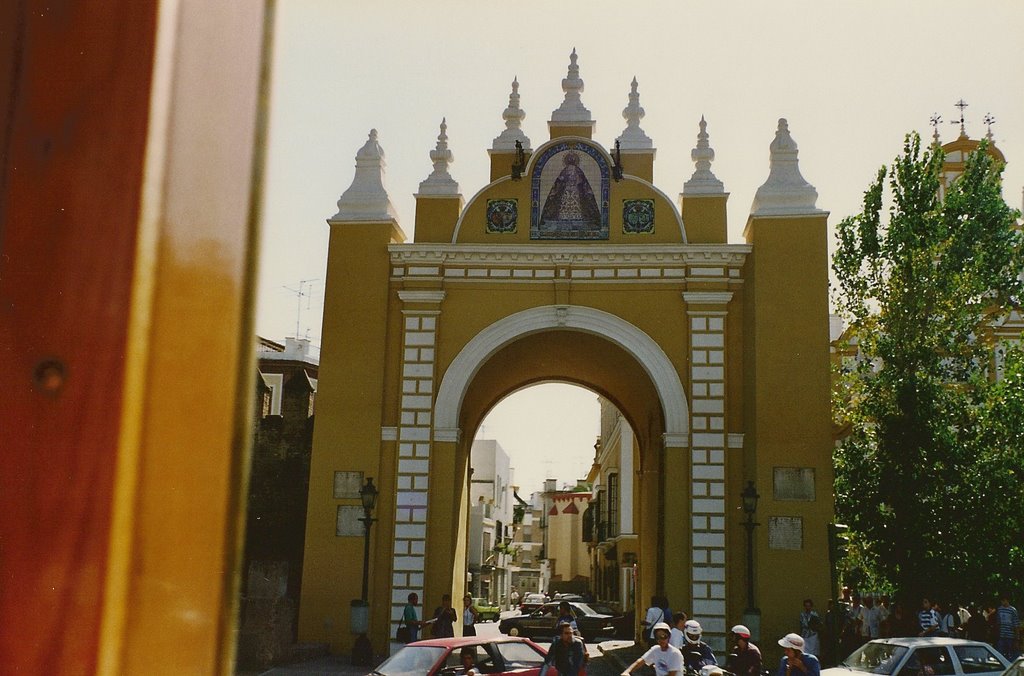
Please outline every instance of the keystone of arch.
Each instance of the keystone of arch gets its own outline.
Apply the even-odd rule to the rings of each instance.
[[[458,429],[458,418],[464,396],[477,372],[494,353],[518,339],[537,332],[555,329],[569,329],[598,335],[621,347],[635,358],[651,379],[659,396],[665,419],[665,439],[688,439],[688,407],[683,387],[676,370],[659,344],[641,329],[617,316],[600,310],[579,306],[552,305],[529,309],[506,317],[488,326],[467,343],[448,367],[440,384],[434,410],[434,440],[450,440]]]

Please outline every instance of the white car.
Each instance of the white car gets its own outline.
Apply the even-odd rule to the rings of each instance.
[[[1008,661],[991,646],[985,643],[963,639],[932,637],[910,637],[872,640],[856,650],[837,667],[821,670],[821,676],[851,676],[850,672],[860,672],[885,676],[999,676],[1009,667]]]
[[[1019,657],[1010,665],[1004,673],[1003,676],[1024,676],[1024,657]]]

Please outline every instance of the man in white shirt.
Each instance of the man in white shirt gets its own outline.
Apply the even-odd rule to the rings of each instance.
[[[622,676],[628,676],[636,669],[645,664],[654,668],[656,676],[681,676],[683,672],[683,657],[680,651],[669,644],[670,628],[666,623],[660,622],[652,626],[656,644],[622,672]]]
[[[866,640],[876,639],[880,637],[880,630],[881,614],[879,608],[875,606],[873,596],[868,595],[864,597],[864,607],[862,613],[863,623],[861,627],[861,631],[862,637]]]

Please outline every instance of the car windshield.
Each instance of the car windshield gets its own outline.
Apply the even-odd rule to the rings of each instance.
[[[386,676],[421,676],[428,673],[446,651],[444,647],[408,645],[402,648],[370,673]]]
[[[907,647],[893,644],[869,642],[851,654],[842,664],[854,670],[889,676],[893,673],[907,651]]]

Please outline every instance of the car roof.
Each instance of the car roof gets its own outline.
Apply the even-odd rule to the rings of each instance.
[[[454,637],[426,639],[407,644],[408,645],[431,647],[458,648],[469,645],[475,645],[489,643],[525,643],[535,645],[532,641],[523,637],[507,636],[464,636],[462,637]]]
[[[959,638],[945,637],[893,637],[895,638],[879,639],[872,640],[871,643],[875,643],[899,645],[908,647],[927,646],[939,646],[954,645],[958,646],[967,645],[975,645],[991,647],[989,644],[983,642]]]

